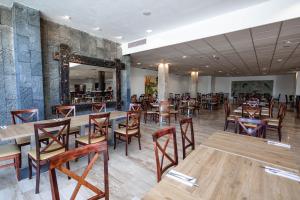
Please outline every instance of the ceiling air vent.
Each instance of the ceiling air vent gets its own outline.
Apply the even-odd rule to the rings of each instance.
[[[128,43],[128,48],[131,48],[146,44],[146,39],[142,39],[140,40]]]

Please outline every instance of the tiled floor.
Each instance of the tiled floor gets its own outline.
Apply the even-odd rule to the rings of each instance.
[[[109,175],[110,199],[115,200],[120,199],[124,200],[135,199],[140,199],[156,182],[156,172],[152,140],[151,134],[161,127],[153,123],[142,124],[141,130],[142,134],[142,151],[138,150],[138,144],[135,138],[129,146],[129,156],[125,157],[125,146],[120,142],[115,150],[110,146]],[[30,199],[51,199],[51,194],[49,180],[47,171],[41,175],[41,179],[40,194],[34,194],[35,182],[35,176],[32,180],[26,179],[19,182],[16,181],[14,169],[8,169],[0,170],[0,200],[19,199],[29,200]],[[200,114],[193,117],[196,143],[199,144],[217,130],[223,130],[224,120],[224,113],[222,109],[211,112],[203,109]],[[283,141],[291,144],[300,153],[300,119],[295,119],[293,112],[288,112],[284,121],[283,136]],[[72,180],[68,180],[66,176],[57,173],[61,199],[69,199],[72,191],[75,186],[76,182]],[[98,161],[87,178],[93,183],[97,183],[101,188],[103,181],[103,171],[101,161]],[[87,163],[87,159],[83,158],[76,162],[71,162],[71,170],[82,173]],[[176,126],[177,132],[177,140],[180,162],[182,159],[181,139],[179,136],[179,125],[173,121],[171,125]],[[82,187],[77,199],[86,199],[92,194]],[[267,138],[278,140],[277,133],[268,131]],[[27,164],[26,148],[23,148],[23,158],[24,168]],[[228,131],[233,131],[233,127],[229,127]]]

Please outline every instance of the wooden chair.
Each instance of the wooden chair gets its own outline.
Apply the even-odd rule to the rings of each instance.
[[[262,106],[261,115],[262,117],[273,118],[273,111],[274,105],[275,103],[273,99],[272,102],[271,100],[267,109],[263,107]]]
[[[242,117],[247,117],[252,119],[257,118],[259,118],[260,120],[261,116],[261,108],[257,105],[258,106],[253,106],[246,104],[247,105],[242,105]]]
[[[89,115],[89,126],[88,135],[81,136],[76,138],[75,142],[75,146],[77,149],[79,145],[85,145],[97,143],[104,141],[108,141],[108,129],[110,117],[110,113],[103,113],[99,114],[93,114]],[[88,156],[88,162],[90,162],[90,156]]]
[[[141,111],[142,109],[140,104],[132,103],[130,103],[129,108],[128,112],[129,111]],[[122,121],[124,122],[121,122],[118,124],[119,128],[124,127],[126,127],[126,121]]]
[[[104,102],[98,102],[96,103],[92,103],[92,112],[95,113],[106,112],[106,103]]]
[[[14,125],[18,123],[18,119],[20,122],[21,123],[25,123],[39,121],[38,110],[39,109],[27,109],[25,110],[19,110],[11,111],[12,123]],[[17,138],[16,141],[17,146],[21,149],[22,146],[30,145],[31,137],[29,136],[27,137],[25,137]]]
[[[167,101],[160,101],[159,104],[159,120],[161,124],[163,120],[163,119],[167,119],[168,121],[168,125],[170,125],[170,121],[171,117],[170,112],[170,103]]]
[[[60,121],[48,123],[38,124],[34,124],[35,137],[36,145],[35,149],[31,149],[28,153],[29,177],[30,180],[32,177],[32,167],[36,168],[36,187],[35,194],[39,193],[40,173],[41,166],[47,164],[49,159],[54,156],[68,150],[69,137],[70,123],[71,119],[65,119]],[[42,146],[39,141],[41,137],[43,137],[46,136],[50,138],[49,144]],[[62,141],[60,139],[65,132],[65,137]],[[68,162],[67,167],[69,168]]]
[[[267,129],[268,130],[274,130],[278,132],[278,137],[280,142],[282,138],[282,131],[281,133],[282,127],[282,123],[286,113],[286,105],[282,103],[281,103],[279,107],[278,114],[277,113],[277,118],[271,118],[264,120],[266,121]]]
[[[57,180],[56,173],[56,169],[77,181],[77,184],[73,192],[72,191],[71,199],[75,199],[82,185],[96,194],[96,195],[88,199],[96,199],[105,198],[105,200],[109,200],[108,166],[108,159],[107,154],[108,156],[107,142],[103,140],[103,142],[92,144],[87,145],[76,149],[65,152],[55,156],[55,157],[50,158],[49,163],[49,177],[51,186],[52,200],[59,200],[60,198]],[[88,174],[92,168],[96,161],[103,153],[104,169],[104,192],[91,183],[85,180]],[[91,153],[95,153],[91,161],[85,169],[82,175],[78,175],[63,166],[66,163],[77,158],[90,154]],[[99,171],[96,172],[99,173]]]
[[[237,120],[239,127],[239,134],[245,134],[250,136],[261,137],[265,138],[266,126],[266,125],[265,121],[261,120],[245,118],[240,118]]]
[[[235,130],[236,133],[237,131],[237,119],[241,116],[235,115],[233,115],[231,114],[230,105],[228,101],[225,101],[224,104],[225,118],[224,131],[226,131],[228,127],[229,123],[230,123],[234,124]]]
[[[191,147],[193,151],[195,148],[194,132],[192,118],[187,118],[180,120],[180,125],[182,140],[183,158],[184,160],[186,156],[186,149],[190,147]],[[190,129],[190,137],[188,137],[188,129]]]
[[[66,106],[62,105],[64,106],[57,106],[56,109],[57,118],[65,118],[69,117],[76,116],[76,107],[74,106]],[[75,138],[80,135],[80,127],[72,127],[71,129],[70,127],[69,135],[75,135]],[[62,134],[65,135],[65,134],[66,133]]]
[[[157,182],[161,181],[162,174],[168,169],[173,166],[176,166],[178,163],[178,155],[176,137],[176,131],[175,127],[169,127],[163,129],[156,132],[152,135],[153,138],[155,155],[157,172]],[[167,150],[168,146],[171,140],[173,140],[173,151],[173,155],[168,155]],[[166,165],[164,165],[164,158],[166,158],[170,163]],[[160,140],[164,141],[163,145],[162,146],[158,140]],[[163,154],[160,158],[159,154]],[[161,139],[164,138],[164,140]]]
[[[6,161],[13,160],[13,162],[11,163],[7,163],[3,165],[0,165],[0,169],[12,166],[14,166],[14,167],[16,171],[16,176],[18,181],[20,180],[20,176],[21,158],[21,152],[19,148],[16,144],[7,144],[5,145],[0,145],[0,161]]]
[[[158,120],[158,112],[154,111],[153,112],[150,108],[150,105],[146,102],[148,101],[145,101],[143,102],[144,106],[143,104],[144,110],[144,123],[147,123],[148,118],[150,117],[151,120],[155,122],[159,121]]]
[[[131,140],[132,137],[136,137],[138,138],[139,148],[141,151],[141,144],[140,140],[141,136],[140,131],[140,122],[141,112],[139,111],[129,111],[127,112],[126,123],[126,127],[124,128],[120,128],[114,131],[114,149],[116,148],[117,140],[117,139],[125,142],[126,144],[125,149],[126,157],[128,154],[128,145]]]

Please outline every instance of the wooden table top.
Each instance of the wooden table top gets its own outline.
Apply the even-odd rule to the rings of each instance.
[[[209,147],[214,148],[219,150],[252,159],[267,163],[284,168],[297,172],[300,172],[300,156],[296,154],[295,150],[292,146],[291,149],[280,147],[273,145],[267,144],[267,139],[258,138],[249,136],[242,135],[221,131],[215,133],[201,144]]]
[[[34,129],[33,124],[36,123],[42,123],[53,122],[56,120],[51,119],[49,120],[44,120],[36,122],[24,123],[25,124],[10,125],[5,129],[0,129],[0,141],[10,140],[14,139],[28,136],[32,136],[34,133]],[[80,115],[72,117],[69,118],[71,118],[71,122],[70,127],[77,127],[82,126],[88,124],[89,119],[89,115],[85,115]],[[110,119],[113,120],[122,118],[126,117],[126,112],[120,111],[112,111],[110,115]]]
[[[265,163],[253,159],[249,159],[245,157],[229,153],[213,148],[200,145],[184,161],[180,162],[178,166],[173,169],[177,171],[193,177],[197,178],[197,183],[199,187],[194,186],[192,187],[187,186],[177,181],[165,176],[161,181],[144,196],[143,200],[156,200],[160,199],[171,200],[180,200],[221,199],[270,199],[274,200],[279,199],[298,199],[300,195],[300,183],[289,179],[267,173],[263,167]]]

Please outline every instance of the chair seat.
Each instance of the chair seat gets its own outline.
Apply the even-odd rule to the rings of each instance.
[[[236,117],[234,116],[228,116],[227,119],[229,121],[235,121],[236,119]]]
[[[46,160],[52,157],[61,153],[65,152],[65,149],[59,149],[61,150],[57,150],[52,152],[40,154],[40,160]],[[31,149],[28,153],[33,159],[37,160],[36,153],[36,149]],[[52,144],[47,150],[55,149],[56,148],[60,147],[60,145],[56,144]]]
[[[275,118],[267,118],[269,119],[265,119],[269,122],[278,122],[279,124],[279,119]]]
[[[12,156],[18,154],[22,153],[20,151],[20,150],[17,145],[13,144],[7,144],[3,145],[0,145],[0,157]]]
[[[267,124],[268,126],[277,127],[279,126],[279,121],[268,121]]]
[[[170,114],[177,114],[180,113],[176,110],[172,110],[171,109]]]
[[[147,114],[158,114],[157,111],[146,111]]]
[[[256,128],[258,126],[256,124],[248,123],[244,123],[244,126],[248,128]]]
[[[122,135],[126,135],[126,128],[121,128],[116,130],[115,129],[115,133],[122,134]],[[134,135],[138,133],[138,129],[134,129],[132,130],[128,130],[128,135]]]
[[[163,117],[169,117],[170,115],[170,113],[160,113],[159,115]]]
[[[81,142],[79,143],[89,144],[88,139],[88,135],[84,135],[86,136],[83,136],[76,138],[76,141]],[[105,136],[100,136],[102,137],[99,137],[91,139],[91,144],[97,143],[105,140]]]
[[[70,127],[69,134],[73,134],[78,133],[80,132],[80,128],[82,127]],[[66,128],[63,133],[65,135],[67,131],[66,132]]]

